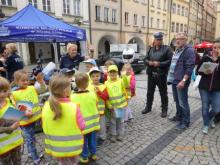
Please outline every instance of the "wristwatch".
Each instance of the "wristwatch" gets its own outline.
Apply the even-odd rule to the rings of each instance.
[[[182,81],[185,82],[188,80],[186,79],[184,77]]]

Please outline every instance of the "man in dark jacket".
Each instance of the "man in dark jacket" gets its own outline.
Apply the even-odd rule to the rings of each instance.
[[[176,115],[172,118],[169,120],[174,121],[179,121],[179,123],[176,128],[179,129],[185,129],[189,127],[190,121],[190,109],[188,101],[188,88],[190,83],[191,77],[195,64],[195,52],[193,48],[189,45],[187,45],[187,35],[184,33],[178,33],[176,36],[176,48],[177,48],[173,56],[168,75],[167,82],[172,85],[173,96],[176,103]]]
[[[161,100],[162,106],[161,104],[162,110],[161,117],[164,117],[163,118],[167,116],[168,105],[167,84],[167,75],[170,64],[172,57],[172,51],[170,47],[162,44],[163,40],[163,33],[159,32],[158,32],[154,34],[154,42],[153,47],[150,48],[147,54],[145,59],[147,66],[148,81],[147,92],[147,100],[145,108],[142,112],[142,114],[145,114],[151,111],[152,106],[154,98],[154,94],[156,86],[158,86],[161,98]]]

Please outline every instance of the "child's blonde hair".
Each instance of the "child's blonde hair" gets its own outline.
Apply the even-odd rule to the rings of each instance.
[[[78,88],[85,89],[88,87],[89,77],[86,73],[77,73],[75,76],[75,82]]]
[[[115,65],[115,62],[112,60],[110,59],[106,61],[104,65],[107,67],[111,65]]]
[[[68,77],[67,77],[64,75],[58,74],[53,76],[49,83],[49,89],[51,94],[48,100],[51,110],[55,113],[54,120],[59,119],[62,115],[61,106],[58,100],[58,98],[60,98],[64,97],[64,92],[67,88],[71,88],[70,85],[71,83]]]
[[[17,47],[15,43],[10,43],[6,45],[6,47],[9,51],[11,53],[17,53]]]
[[[20,69],[22,70],[18,70],[14,73],[13,77],[14,75],[14,83],[17,84],[20,79],[25,76],[28,76],[28,72],[26,70]]]
[[[9,91],[10,89],[10,84],[8,80],[3,77],[0,76],[0,91]]]

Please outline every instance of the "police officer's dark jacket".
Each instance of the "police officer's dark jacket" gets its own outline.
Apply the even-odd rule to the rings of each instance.
[[[170,47],[165,45],[161,45],[160,49],[158,50],[154,47],[149,48],[149,49],[145,58],[145,61],[147,65],[147,74],[153,74],[157,73],[159,75],[167,75],[168,73],[169,67],[171,63],[173,53]],[[158,67],[149,66],[149,61],[156,61],[160,62],[160,66]]]

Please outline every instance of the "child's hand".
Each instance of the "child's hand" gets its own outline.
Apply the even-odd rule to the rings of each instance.
[[[19,122],[16,122],[14,123],[9,127],[13,130],[17,129],[20,125],[19,126]]]
[[[36,77],[35,77],[37,82],[41,84],[44,83],[44,76],[42,72],[40,73],[38,73]]]
[[[24,105],[19,105],[18,108],[20,111],[26,111],[27,109],[28,108]]]
[[[25,113],[26,118],[27,117],[31,117],[33,114],[31,110],[26,110]]]

